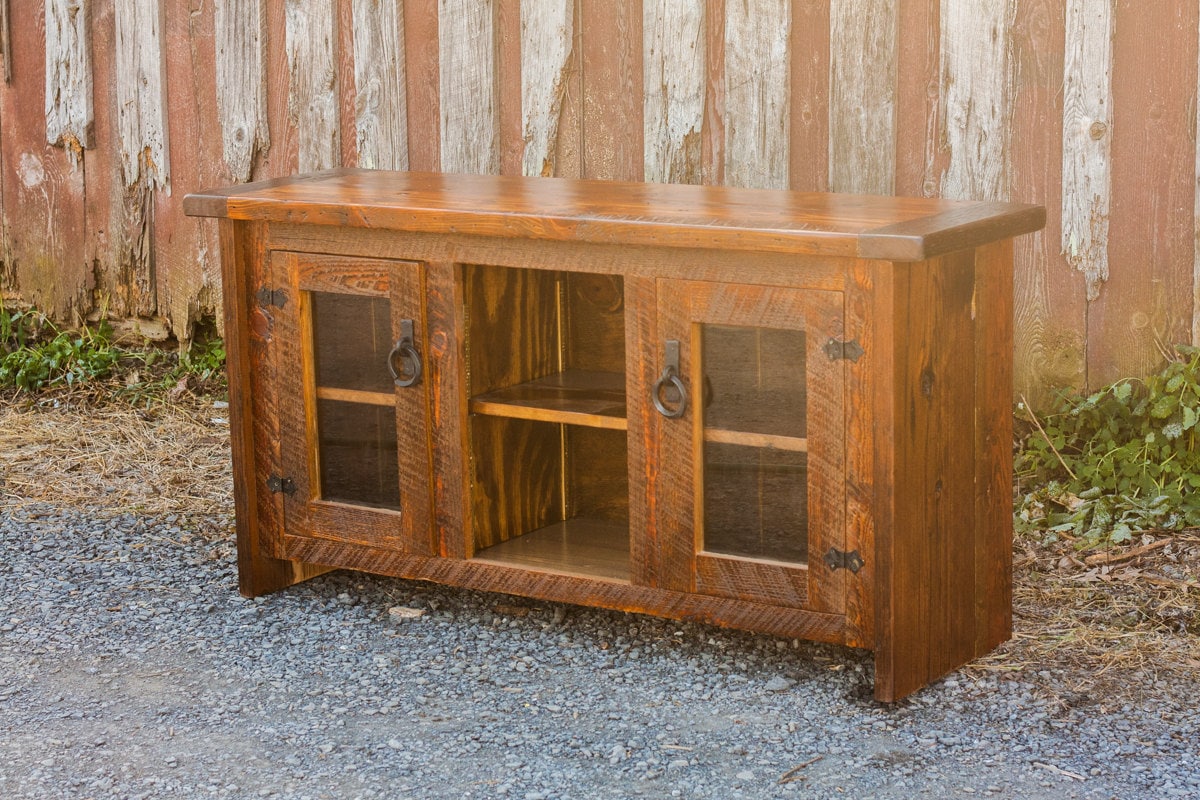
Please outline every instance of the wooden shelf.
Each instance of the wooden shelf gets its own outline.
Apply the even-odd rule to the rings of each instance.
[[[470,412],[478,414],[576,425],[615,430],[627,430],[625,391],[625,379],[624,374],[578,370],[567,370],[561,373],[481,395],[471,398],[469,406]]]
[[[583,518],[576,518],[548,526],[514,538],[477,552],[474,560],[546,571],[628,582],[630,578],[630,564],[629,529],[627,523]]]
[[[316,395],[319,400],[325,400],[381,406],[394,406],[396,402],[395,394],[389,393],[336,388],[330,387],[317,387]]]
[[[807,452],[807,438],[785,436],[748,432],[735,431],[711,428],[704,428],[704,440],[707,442],[795,452]]]

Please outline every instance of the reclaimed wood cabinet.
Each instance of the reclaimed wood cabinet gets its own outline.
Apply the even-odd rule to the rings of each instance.
[[[845,644],[875,651],[875,697],[893,701],[993,648],[1011,633],[1011,480],[1012,238],[1042,228],[1045,211],[1039,206],[553,179],[340,170],[189,195],[187,213],[220,218],[241,590],[249,596],[277,590],[331,568],[346,568]]]

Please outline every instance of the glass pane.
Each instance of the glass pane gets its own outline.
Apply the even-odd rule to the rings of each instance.
[[[700,329],[703,378],[702,409],[704,424],[704,517],[703,548],[709,552],[803,563],[807,557],[806,337],[803,331],[704,324]]]
[[[393,344],[389,301],[385,298],[322,292],[311,292],[311,302],[316,382],[318,387],[383,392],[392,392],[395,388],[387,366],[387,358]]]
[[[805,562],[807,558],[807,462],[806,453],[709,443],[705,447],[704,498],[704,549],[709,552],[793,562]]]
[[[326,500],[378,507],[400,509],[398,453],[395,409],[391,407],[327,400],[319,400],[318,405],[318,433],[321,497]]]

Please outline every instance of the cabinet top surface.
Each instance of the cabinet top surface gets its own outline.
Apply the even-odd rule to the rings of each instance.
[[[330,225],[413,232],[655,246],[779,252],[908,261],[916,261],[1038,230],[1045,225],[1045,208],[1036,205],[665,184],[344,169],[261,182],[187,195],[183,206],[189,215],[298,224]]]

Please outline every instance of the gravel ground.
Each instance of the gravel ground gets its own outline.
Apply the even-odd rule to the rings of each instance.
[[[870,700],[871,660],[862,652],[616,613],[534,602],[349,573],[334,573],[269,597],[249,601],[238,596],[228,519],[120,516],[106,519],[42,504],[0,510],[0,796],[7,798],[558,798],[909,798],[913,797],[1112,798],[1200,797],[1200,716],[1194,702],[1197,687],[1113,676],[1106,691],[1074,692],[1070,674],[965,670],[892,707]],[[406,620],[405,608],[424,613]]]

